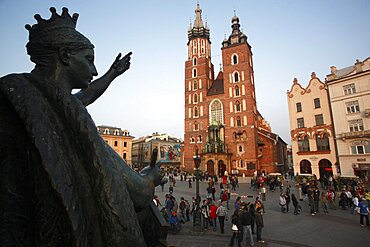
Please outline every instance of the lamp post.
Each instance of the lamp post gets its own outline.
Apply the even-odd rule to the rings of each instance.
[[[201,233],[201,227],[200,202],[199,187],[200,173],[199,168],[201,159],[199,155],[197,150],[195,156],[193,156],[195,166],[196,186],[196,202],[195,200],[196,206],[194,211],[193,220],[193,229],[194,233]]]

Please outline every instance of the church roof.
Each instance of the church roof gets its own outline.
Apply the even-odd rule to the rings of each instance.
[[[224,72],[220,71],[216,79],[212,85],[209,89],[207,93],[207,96],[222,94],[224,94],[224,86],[223,73]]]

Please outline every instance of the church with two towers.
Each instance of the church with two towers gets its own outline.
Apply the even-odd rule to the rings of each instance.
[[[188,32],[188,55],[185,64],[185,93],[184,142],[182,162],[183,170],[193,173],[194,163],[194,157],[197,153],[201,159],[200,169],[212,175],[222,176],[228,174],[251,176],[258,173],[282,172],[287,169],[286,144],[277,134],[272,133],[270,125],[265,120],[257,109],[253,64],[253,56],[251,47],[247,40],[247,36],[240,30],[240,22],[237,16],[232,17],[231,33],[222,43],[222,67],[216,77],[211,58],[211,50],[210,29],[202,20],[202,11],[198,3],[195,12],[194,25],[190,24]]]

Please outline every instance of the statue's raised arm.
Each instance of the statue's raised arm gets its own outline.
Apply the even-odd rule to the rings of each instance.
[[[122,74],[130,68],[130,61],[132,52],[130,52],[121,58],[121,53],[119,53],[115,60],[108,71],[100,78],[97,79],[89,84],[88,88],[82,90],[74,95],[86,106],[92,103],[103,94],[108,87],[114,79]]]

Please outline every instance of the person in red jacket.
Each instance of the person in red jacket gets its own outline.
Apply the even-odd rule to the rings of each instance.
[[[211,225],[213,226],[213,231],[217,231],[217,222],[216,222],[217,217],[216,210],[217,212],[217,207],[213,201],[212,204],[210,206],[210,214],[209,216]]]

